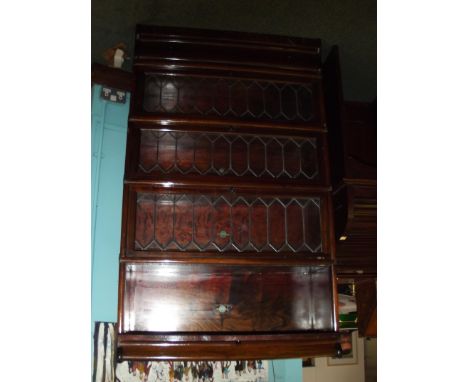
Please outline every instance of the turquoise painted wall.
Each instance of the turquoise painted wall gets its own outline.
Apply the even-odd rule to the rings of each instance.
[[[95,321],[117,322],[118,290],[118,273],[120,242],[124,167],[127,124],[129,108],[129,93],[127,93],[127,104],[118,104],[100,99],[101,86],[94,85],[92,91],[92,222],[92,329]],[[270,382],[302,382],[302,363],[300,359],[290,360],[276,360],[269,363]]]
[[[269,382],[302,382],[303,378],[302,373],[302,359],[288,359],[286,360],[278,360],[270,361],[269,366]]]
[[[127,104],[119,104],[100,99],[101,86],[94,85],[92,91],[92,251],[92,321],[117,322],[118,288],[118,275],[123,185],[125,151],[129,105],[129,93],[127,93]]]

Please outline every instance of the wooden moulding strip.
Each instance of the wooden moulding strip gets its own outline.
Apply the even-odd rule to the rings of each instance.
[[[192,43],[196,41],[201,41],[209,43],[222,43],[224,47],[227,44],[239,44],[243,46],[250,45],[259,45],[271,47],[279,47],[295,49],[301,49],[319,54],[321,46],[321,39],[316,38],[298,37],[292,37],[280,35],[258,33],[250,32],[230,31],[195,28],[172,27],[138,24],[136,28],[136,40],[140,41],[163,40]]]
[[[158,188],[162,192],[167,192],[169,188],[182,190],[185,189],[192,189],[199,190],[201,186],[208,192],[213,188],[222,192],[224,187],[224,192],[240,192],[252,190],[262,190],[262,195],[270,195],[274,196],[294,193],[294,196],[313,195],[320,196],[330,191],[330,186],[311,185],[303,184],[299,185],[286,182],[270,183],[262,179],[258,179],[248,182],[242,179],[223,179],[218,176],[217,178],[213,177],[210,182],[201,180],[195,176],[193,178],[187,177],[184,179],[168,176],[163,178],[155,179],[156,175],[152,180],[149,176],[147,179],[138,179],[135,177],[125,179],[125,184],[137,186],[142,186]]]
[[[257,253],[249,255],[245,253],[221,254],[194,253],[178,252],[152,252],[144,254],[135,254],[136,251],[132,252],[128,251],[125,255],[121,257],[120,261],[124,263],[164,263],[179,264],[191,263],[214,264],[247,265],[284,266],[330,266],[333,262],[327,254],[323,254],[306,256],[298,256],[294,254],[290,254],[286,256],[278,255],[274,256],[270,255],[260,257]]]
[[[339,339],[339,333],[323,333],[313,334],[297,333],[293,334],[242,335],[214,336],[197,336],[203,340],[198,340],[194,337],[181,336],[176,340],[162,337],[158,342],[157,337],[146,337],[144,341],[139,341],[138,336],[118,335],[119,360],[163,360],[167,359],[182,360],[198,359],[203,360],[248,359],[266,359],[289,358],[308,356],[320,356],[335,355]]]
[[[207,119],[209,118],[188,117],[181,115],[157,114],[148,115],[138,114],[132,114],[129,118],[129,123],[137,123],[142,127],[154,125],[160,125],[161,128],[175,126],[179,125],[204,126],[208,127],[213,126],[226,126],[228,130],[233,125],[242,127],[243,126],[250,128],[281,130],[289,131],[293,133],[308,132],[317,132],[322,133],[326,132],[326,128],[322,126],[318,123],[314,124],[310,123],[292,123],[276,122],[248,120],[219,118]]]
[[[246,78],[245,76],[258,79],[271,79],[276,76],[275,80],[290,81],[294,83],[301,83],[308,80],[318,80],[322,78],[321,69],[312,67],[308,68],[300,67],[279,65],[270,67],[247,65],[229,65],[228,63],[203,61],[196,63],[192,61],[183,61],[179,60],[175,61],[151,58],[153,59],[140,59],[134,63],[134,70],[138,72],[166,71],[179,72],[188,72],[192,71],[214,75],[214,74],[228,76],[231,78]]]

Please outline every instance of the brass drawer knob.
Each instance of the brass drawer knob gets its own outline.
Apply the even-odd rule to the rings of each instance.
[[[232,309],[232,305],[228,304],[216,304],[215,309],[218,313],[223,314],[228,312]]]

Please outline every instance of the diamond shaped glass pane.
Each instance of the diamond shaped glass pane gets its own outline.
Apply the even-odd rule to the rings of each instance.
[[[162,108],[166,111],[172,111],[176,108],[178,100],[178,90],[174,83],[170,82],[164,82],[161,91],[161,104]]]
[[[230,243],[231,239],[231,226],[230,205],[222,198],[218,198],[214,205],[215,211],[215,218],[214,231],[212,236],[215,238],[214,242],[221,251]]]
[[[147,77],[145,83],[143,107],[145,111],[151,112],[155,112],[159,110],[160,106],[161,86],[157,78],[153,77]]]
[[[156,240],[163,249],[167,247],[171,242],[174,238],[174,195],[159,195],[157,199],[156,206],[156,219],[155,234]]]
[[[202,114],[206,114],[212,109],[213,105],[213,98],[215,90],[215,85],[212,79],[208,78],[209,79],[202,79],[199,83],[197,89],[196,104],[197,108]]]
[[[194,143],[192,137],[187,133],[177,133],[176,138],[177,136],[177,167],[184,172],[186,172],[192,168],[193,164],[194,154],[193,149]]]
[[[175,206],[175,224],[174,228],[175,234],[175,240],[179,246],[184,248],[188,246],[192,241],[192,235],[193,231],[192,227],[193,211],[193,204],[191,200],[184,195],[181,197],[177,196]]]
[[[313,115],[313,96],[311,90],[304,86],[300,86],[298,92],[298,114],[300,118],[306,121],[312,119]]]
[[[239,250],[243,250],[248,244],[249,240],[249,207],[245,200],[239,199],[232,205],[232,226],[233,224],[232,239],[233,243]]]
[[[154,237],[154,211],[153,194],[138,194],[137,197],[136,220],[135,227],[135,245],[136,249],[143,249],[147,247],[153,241]]]
[[[317,160],[317,152],[315,147],[310,140],[306,140],[301,146],[301,164],[302,170],[305,175],[310,178],[314,176],[314,175],[318,173]]]
[[[292,201],[287,207],[287,221],[288,225],[287,240],[289,245],[292,249],[296,251],[300,249],[303,245],[303,225],[302,208],[296,201]]]
[[[282,173],[283,169],[283,151],[282,147],[276,139],[271,139],[267,145],[267,167],[271,174],[276,177]]]
[[[272,248],[278,251],[284,246],[285,242],[285,210],[283,206],[279,201],[274,201],[269,207],[269,232],[270,244]]]
[[[214,102],[215,108],[219,115],[224,115],[229,109],[229,85],[227,81],[222,79],[217,82],[215,89],[216,95]]]
[[[300,172],[301,156],[300,147],[298,147],[294,141],[288,140],[284,147],[285,170],[289,176],[294,178],[298,176]]]
[[[246,172],[248,163],[248,151],[247,144],[242,138],[238,137],[231,144],[231,163],[232,169],[236,175],[242,175]]]
[[[195,112],[196,94],[196,84],[192,79],[187,78],[185,79],[178,80],[177,84],[179,89],[179,94],[178,107],[182,113],[186,113],[189,114]]]
[[[175,160],[176,141],[174,136],[170,133],[160,133],[160,138],[158,144],[158,150],[159,154],[158,161],[161,169],[166,171],[170,169],[174,166]]]
[[[258,138],[254,138],[250,143],[249,160],[249,166],[251,171],[254,175],[259,176],[264,172],[265,168],[265,146],[263,142]]]
[[[195,142],[195,167],[202,173],[207,172],[211,167],[211,143],[206,135],[197,135]]]
[[[311,251],[321,251],[321,239],[320,216],[320,208],[310,199],[304,207],[304,215],[305,237],[305,241],[307,245]],[[315,201],[318,203],[318,199]]]
[[[141,130],[140,146],[139,155],[140,155],[139,162],[140,167],[143,171],[148,172],[156,165],[157,161],[158,151],[157,153],[158,141],[158,133],[150,130]]]
[[[281,104],[282,108],[282,113],[286,118],[290,120],[293,119],[296,115],[296,106],[297,102],[296,98],[296,94],[294,90],[291,86],[285,86],[282,90],[281,94],[282,96],[281,100],[282,100]]]
[[[268,238],[267,233],[268,226],[267,225],[267,208],[261,199],[257,199],[251,206],[251,243],[257,250],[261,250],[267,243]]]
[[[248,89],[248,109],[251,114],[255,117],[259,117],[263,112],[264,108],[263,97],[263,91],[260,87],[256,82],[252,82]]]
[[[230,168],[230,146],[224,137],[221,136],[213,142],[214,152],[213,163],[216,171],[222,175],[227,173]]]
[[[267,115],[271,118],[277,118],[280,114],[280,109],[281,105],[280,100],[280,92],[278,88],[273,84],[269,84],[266,88],[264,92],[265,106],[265,111]]]
[[[231,110],[238,116],[242,116],[247,110],[247,90],[245,84],[241,81],[237,81],[231,88]]]
[[[203,196],[198,198],[194,205],[194,240],[198,246],[202,249],[206,248],[211,242],[212,238],[214,219],[215,212],[211,203],[206,197]]]

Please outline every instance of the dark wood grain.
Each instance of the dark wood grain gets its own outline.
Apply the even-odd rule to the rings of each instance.
[[[311,123],[303,122],[275,121],[268,120],[246,119],[233,118],[227,117],[221,118],[213,116],[197,116],[197,118],[181,114],[167,113],[155,113],[150,115],[135,112],[129,115],[129,122],[133,124],[152,126],[163,125],[173,128],[180,126],[184,126],[191,125],[193,128],[200,127],[204,129],[214,127],[224,126],[229,131],[235,126],[253,130],[258,133],[265,131],[266,134],[272,130],[277,130],[278,134],[283,134],[289,131],[289,135],[298,134],[305,134],[315,132],[326,133],[326,127],[320,122]],[[131,102],[135,104],[136,100]]]
[[[325,330],[333,330],[331,289],[326,287],[331,283],[331,268],[306,266],[284,267],[195,264],[163,264],[159,263],[141,264],[126,263],[126,291],[134,296],[124,310],[124,332],[256,332]],[[311,315],[310,306],[315,308],[315,314]]]
[[[246,67],[250,71],[265,69],[281,69],[285,71],[296,71],[301,69],[305,71],[316,71],[320,68],[321,43],[319,39],[312,39],[265,35],[241,32],[229,32],[160,27],[140,25],[137,27],[135,49],[135,66],[155,64],[159,61],[171,63],[178,62],[196,63],[204,66],[209,65],[213,67],[226,66]]]
[[[214,360],[259,359],[296,358],[306,354],[313,356],[329,356],[336,355],[337,345],[339,341],[339,333],[329,332],[318,335],[309,335],[305,333],[300,333],[284,336],[278,334],[265,336],[252,335],[246,336],[232,336],[228,339],[205,336],[187,342],[177,338],[165,338],[162,342],[155,339],[147,341],[135,339],[126,342],[124,334],[119,339],[118,346],[119,350],[118,355],[120,360]]]
[[[324,99],[320,59],[320,40],[238,33],[161,27],[137,26],[134,60],[136,87],[131,99],[126,159],[119,289],[119,321],[118,346],[120,359],[137,360],[188,359],[209,360],[286,358],[316,355],[335,355],[340,343],[337,324],[337,303],[333,212]]]
[[[343,95],[341,73],[339,53],[337,46],[333,46],[323,65],[323,83],[324,95],[328,133],[330,158],[332,159],[333,165],[330,171],[332,185],[337,188],[345,176],[344,167],[344,156],[345,158],[342,129],[344,122],[344,99]]]
[[[272,267],[279,266],[297,266],[301,265],[320,266],[325,266],[332,265],[334,262],[330,259],[328,254],[324,253],[299,252],[292,256],[287,253],[281,253],[235,252],[223,252],[222,254],[184,251],[186,252],[174,252],[170,251],[158,252],[146,251],[144,252],[127,252],[126,256],[120,259],[121,262],[150,263],[183,264],[214,264],[249,265],[253,266],[260,265],[268,265]]]
[[[121,69],[105,66],[97,63],[93,63],[91,67],[91,74],[92,84],[97,84],[104,85],[126,91],[130,92],[134,92],[136,87],[136,80],[134,75],[132,72],[128,72]]]
[[[369,337],[377,337],[377,300],[376,281],[372,279],[358,281],[356,284],[356,299],[358,318],[358,327],[360,336]]]
[[[377,273],[377,169],[376,140],[377,134],[376,103],[347,102],[343,100],[341,73],[338,48],[334,46],[324,65],[324,83],[327,119],[329,134],[330,157],[333,164],[331,171],[331,180],[333,188],[333,196],[337,261],[336,269],[340,277],[353,277],[360,279],[367,277],[374,278]]]

